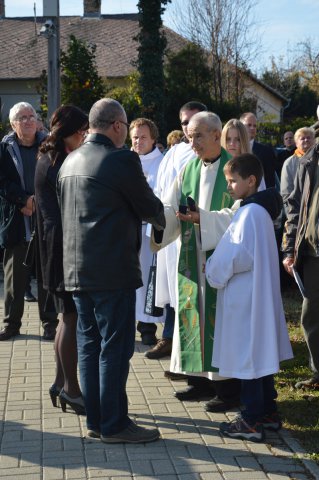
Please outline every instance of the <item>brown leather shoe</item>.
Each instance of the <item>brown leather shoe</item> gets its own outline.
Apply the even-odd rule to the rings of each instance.
[[[165,338],[158,340],[157,344],[150,350],[149,350],[145,353],[145,357],[149,358],[150,359],[159,359],[171,355],[172,347],[172,339],[168,339]]]
[[[0,341],[4,341],[9,339],[20,334],[20,330],[15,327],[9,326],[11,325],[7,325],[3,327],[0,332]]]

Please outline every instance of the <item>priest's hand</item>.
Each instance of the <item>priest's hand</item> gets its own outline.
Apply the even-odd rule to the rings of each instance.
[[[200,224],[200,216],[199,212],[195,211],[192,211],[188,209],[186,214],[179,212],[176,213],[177,218],[178,218],[182,221],[192,223]]]
[[[287,272],[288,273],[293,276],[293,272],[292,268],[294,264],[294,257],[285,257],[283,260],[283,265],[285,269]]]

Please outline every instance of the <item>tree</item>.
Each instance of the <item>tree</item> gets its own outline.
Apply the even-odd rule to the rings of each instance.
[[[253,10],[256,5],[256,0],[200,0],[176,0],[174,15],[176,29],[209,52],[212,72],[212,96],[215,102],[221,104],[225,102],[235,102],[238,106],[242,100],[241,79],[251,59],[256,55],[259,44],[257,35],[254,30],[255,22],[253,15]]]
[[[85,42],[70,34],[70,40],[66,52],[61,51],[61,99],[63,104],[72,104],[77,106],[87,112],[89,111],[93,103],[103,97],[105,88],[102,78],[98,75],[95,58],[96,45]]]
[[[164,84],[164,75],[163,70],[164,58],[164,54],[167,42],[162,27],[162,19],[161,17],[165,10],[164,6],[172,0],[139,0],[138,5],[140,31],[135,40],[139,42],[138,51],[137,67],[140,75],[139,83],[140,82],[142,101],[142,112],[144,116],[153,120],[156,124],[162,134],[165,129],[164,113],[165,109]]]
[[[106,92],[107,96],[115,99],[120,102],[123,106],[127,114],[128,119],[132,120],[143,115],[142,109],[142,105],[141,90],[139,80],[140,76],[138,72],[134,72],[128,76],[124,80],[124,86],[116,86],[106,85]]]

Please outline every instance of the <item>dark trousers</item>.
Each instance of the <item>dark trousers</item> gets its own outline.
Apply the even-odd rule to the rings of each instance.
[[[187,376],[188,385],[197,387],[205,392],[206,391],[208,395],[214,396],[218,396],[220,400],[226,403],[235,403],[239,402],[240,398],[241,385],[241,381],[237,379],[231,379],[216,381],[208,379],[204,377],[191,376]]]
[[[259,421],[261,421],[264,415],[273,413],[277,411],[277,403],[276,405],[277,392],[274,385],[274,375],[270,375],[256,379],[246,380],[241,380],[241,401],[244,406],[242,413],[243,419],[252,425]]]
[[[169,304],[165,305],[166,314],[163,332],[163,338],[170,339],[174,338],[173,337],[175,317],[175,311]],[[142,336],[145,334],[155,334],[157,330],[157,327],[156,323],[150,323],[138,321],[137,326],[137,330]]]
[[[23,243],[10,248],[4,249],[3,260],[4,282],[4,323],[20,330],[21,325],[21,321],[24,311],[24,296],[30,273],[30,268],[23,265],[28,243]],[[46,297],[46,293],[43,289],[42,284],[38,283],[38,299],[39,315],[43,326],[53,323],[56,326],[58,322],[56,313],[45,313],[44,308]]]
[[[135,334],[135,315],[136,293],[135,289],[124,289],[113,291],[84,292],[73,294],[78,314],[77,333],[77,341],[81,388],[84,398],[87,415],[87,428],[98,431],[105,436],[118,433],[127,427],[131,422],[128,416],[128,406],[126,390],[126,384],[129,371],[129,361],[134,352]]]
[[[315,375],[319,377],[319,257],[304,256],[303,259],[303,271],[304,285],[306,293],[306,297],[303,301],[301,317],[301,322],[310,357],[310,367]]]

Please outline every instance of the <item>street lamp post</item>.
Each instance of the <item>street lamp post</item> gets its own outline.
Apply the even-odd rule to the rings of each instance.
[[[59,20],[59,0],[43,0],[43,16],[47,19],[40,30],[40,35],[43,35],[48,41],[48,83],[47,87],[48,95],[48,120],[52,114],[60,104],[60,43]]]

